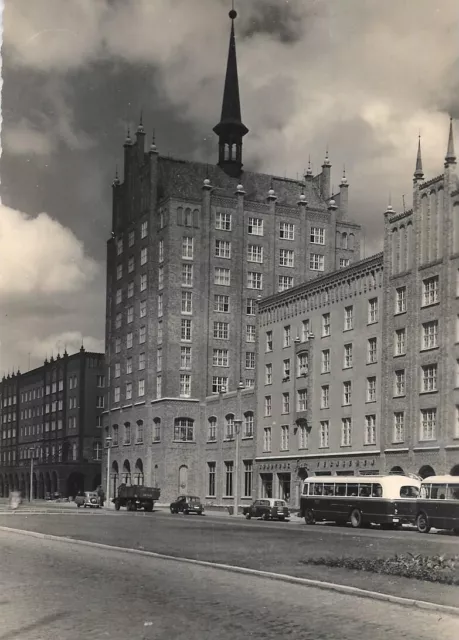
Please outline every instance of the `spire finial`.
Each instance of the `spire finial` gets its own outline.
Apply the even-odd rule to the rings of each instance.
[[[348,182],[346,177],[346,173],[345,164],[343,164],[343,173],[341,181],[340,186],[348,186]]]
[[[447,152],[445,158],[445,166],[450,164],[454,164],[456,161],[454,146],[453,125],[452,116],[450,116],[449,132],[448,141]]]
[[[119,176],[118,171],[118,164],[116,164],[115,171],[115,176],[113,181],[113,185],[117,185],[120,184]]]
[[[157,149],[155,141],[155,129],[153,129],[152,135],[152,139],[150,147],[150,153],[157,153]]]
[[[330,160],[329,157],[329,148],[327,143],[325,157],[323,165],[323,167],[327,167],[331,166]]]
[[[414,175],[414,181],[421,180],[424,178],[422,163],[421,146],[421,135],[419,131],[418,140],[418,146],[416,162],[415,170]]]
[[[139,123],[137,129],[137,133],[144,133],[143,120],[143,109],[141,109],[140,112]]]

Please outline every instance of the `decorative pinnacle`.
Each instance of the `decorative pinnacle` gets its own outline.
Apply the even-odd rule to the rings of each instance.
[[[308,166],[307,170],[305,174],[307,176],[312,176],[311,159],[309,154],[308,162]]]
[[[143,112],[141,109],[140,114],[139,123],[137,129],[137,133],[144,133],[143,120]]]
[[[328,146],[327,144],[326,151],[324,162],[322,166],[324,167],[328,167],[332,165],[331,164],[329,158],[329,153]]]
[[[454,164],[456,161],[454,146],[454,141],[453,130],[452,117],[450,117],[450,121],[448,141],[447,152],[445,158],[445,164]]]
[[[115,176],[113,181],[113,185],[117,185],[121,183],[120,182],[118,172],[118,165],[116,165],[115,172]]]
[[[343,164],[343,175],[341,181],[340,186],[348,186],[348,182],[346,176],[345,164],[344,166]]]
[[[150,146],[150,153],[157,153],[157,148],[155,142],[155,129],[153,129],[151,145]]]
[[[418,142],[418,146],[416,162],[415,170],[414,175],[414,180],[422,180],[424,176],[423,171],[422,163],[421,146],[421,137],[419,133]]]
[[[127,129],[126,137],[125,141],[125,145],[129,145],[132,144],[132,140],[130,134],[130,128],[128,124]]]

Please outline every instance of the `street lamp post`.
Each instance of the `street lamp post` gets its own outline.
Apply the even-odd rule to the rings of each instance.
[[[105,440],[106,440],[107,448],[107,462],[106,475],[107,473],[106,480],[106,503],[108,507],[110,504],[110,453],[111,449],[110,447],[112,439],[112,437],[111,436],[107,436]]]
[[[32,448],[31,452],[30,467],[30,478],[29,497],[29,501],[30,503],[33,499],[33,476],[34,462],[35,448]]]
[[[241,428],[243,418],[239,417],[234,419],[235,435],[235,471],[234,494],[234,504],[233,515],[238,516],[238,504],[239,482],[239,436]],[[244,385],[241,381],[238,385],[237,392],[238,404],[238,411],[240,417],[242,415],[242,410],[241,393]]]

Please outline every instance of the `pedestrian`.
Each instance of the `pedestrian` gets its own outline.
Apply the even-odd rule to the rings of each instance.
[[[105,494],[103,490],[102,486],[99,486],[97,490],[97,494],[98,494],[101,507],[105,506],[104,505],[105,499]]]

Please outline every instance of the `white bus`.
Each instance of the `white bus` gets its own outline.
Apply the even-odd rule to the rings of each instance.
[[[420,494],[417,502],[416,524],[418,529],[421,533],[428,533],[432,527],[439,529],[453,529],[455,533],[459,533],[459,476],[443,475],[445,476],[432,476],[422,480]]]
[[[320,521],[333,521],[344,526],[349,520],[354,528],[378,524],[383,528],[396,528],[405,523],[415,524],[417,500],[421,484],[420,480],[401,475],[389,475],[387,476],[345,476],[309,477],[304,481],[300,505],[300,517],[304,517],[307,525]]]

